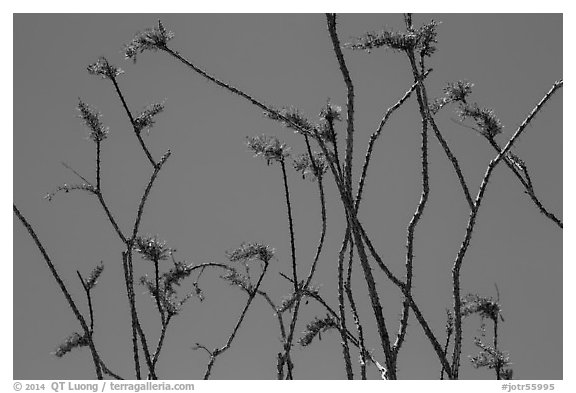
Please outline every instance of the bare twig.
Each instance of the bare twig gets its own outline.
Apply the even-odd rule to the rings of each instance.
[[[32,227],[18,209],[14,203],[13,205],[13,211],[25,227],[34,241],[37,247],[41,253],[47,265],[74,314],[80,323],[86,338],[88,339],[97,377],[99,380],[103,379],[99,356],[94,345],[91,332],[84,318],[77,307],[68,290],[43,246]]]

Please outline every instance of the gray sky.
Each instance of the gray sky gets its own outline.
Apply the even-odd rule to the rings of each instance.
[[[15,15],[14,20],[14,83],[13,200],[33,225],[77,301],[86,309],[75,270],[87,275],[101,259],[106,267],[94,294],[96,318],[96,343],[108,366],[127,376],[132,376],[129,311],[124,292],[120,253],[123,248],[93,196],[78,192],[58,195],[52,203],[41,198],[61,184],[78,181],[60,162],[64,161],[90,179],[94,179],[95,149],[75,111],[79,97],[100,110],[111,134],[103,144],[102,191],[121,227],[128,231],[151,171],[110,82],[88,75],[84,68],[102,54],[127,72],[118,80],[131,109],[137,113],[150,103],[166,100],[166,110],[145,140],[156,159],[170,148],[174,153],[163,169],[149,199],[141,228],[143,233],[156,234],[178,250],[177,258],[190,262],[225,261],[225,252],[247,241],[262,241],[277,249],[277,258],[262,286],[277,301],[290,293],[290,284],[277,274],[290,271],[290,243],[279,167],[252,158],[245,145],[245,136],[265,133],[277,135],[297,153],[305,152],[302,139],[262,116],[259,110],[209,83],[160,52],[142,54],[135,65],[122,59],[121,48],[138,31],[154,25],[158,18],[177,35],[170,45],[201,67],[274,106],[295,105],[313,121],[328,98],[335,104],[345,106],[345,89],[322,15]],[[494,283],[499,286],[505,321],[500,327],[501,348],[510,352],[516,379],[562,379],[562,231],[538,212],[512,173],[502,165],[497,169],[488,188],[462,272],[463,292],[495,297]],[[466,78],[476,84],[471,100],[494,109],[506,128],[499,141],[504,143],[556,79],[562,78],[562,16],[558,14],[454,15],[414,15],[417,26],[432,19],[440,21],[438,51],[428,63],[434,70],[427,81],[429,95],[439,96],[444,83]],[[27,232],[14,218],[14,379],[89,379],[94,377],[88,350],[76,350],[59,360],[50,354],[63,339],[80,328]],[[406,228],[420,197],[419,118],[414,97],[393,115],[376,146],[359,215],[381,254],[396,274],[403,277]],[[430,138],[431,197],[416,234],[414,296],[439,339],[444,339],[445,308],[452,305],[450,273],[468,218],[467,207],[449,161],[431,133]],[[245,302],[244,294],[218,279],[219,272],[205,272],[200,284],[207,298],[202,304],[193,298],[170,328],[157,373],[163,378],[201,379],[208,359],[204,352],[189,349],[197,341],[211,348],[223,346]],[[384,113],[409,88],[412,79],[405,56],[381,49],[371,53],[344,51],[356,88],[357,122],[355,175],[361,166],[368,139]],[[518,141],[515,152],[528,163],[539,198],[562,218],[562,91],[558,92]],[[216,360],[214,379],[274,379],[276,356],[281,349],[276,319],[266,302],[256,299],[230,350]],[[320,232],[320,212],[316,186],[292,171],[289,178],[293,199],[297,253],[302,272],[309,270]],[[441,130],[458,158],[474,195],[494,152],[480,136],[451,122],[454,112],[450,108],[438,116]],[[338,333],[329,332],[308,348],[294,348],[296,379],[345,378]],[[336,257],[344,229],[340,202],[331,179],[327,181],[328,233],[315,281],[332,306],[336,307]],[[399,361],[399,379],[436,379],[440,373],[437,358],[413,316]],[[402,29],[402,16],[397,14],[340,15],[338,29],[342,41],[384,27]],[[357,265],[354,287],[371,348],[383,360],[363,278]],[[466,357],[477,352],[472,342],[481,321],[473,317],[465,322],[462,379],[492,379],[492,372],[472,369]],[[401,306],[398,290],[375,270],[389,329],[396,332]],[[151,341],[156,342],[160,321],[148,296],[138,287],[138,306]],[[298,332],[316,315],[326,314],[310,302],[300,315]],[[153,272],[148,262],[135,260],[136,276]],[[379,377],[372,367],[368,376]]]

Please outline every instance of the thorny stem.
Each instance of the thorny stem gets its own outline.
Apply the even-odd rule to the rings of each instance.
[[[451,323],[450,320],[447,323],[447,328],[446,330],[447,334],[443,352],[444,352],[445,356],[447,355],[448,348],[453,331],[452,321]],[[444,380],[444,373],[446,370],[444,363],[442,366],[440,380]],[[448,318],[451,318],[450,314],[448,314]]]
[[[93,341],[92,334],[84,318],[77,307],[68,290],[43,246],[32,227],[21,213],[15,204],[13,204],[13,211],[29,233],[43,257],[48,267],[61,290],[74,314],[80,323],[89,344],[94,364],[97,377],[100,381],[103,379],[101,367],[101,361]]]
[[[386,373],[386,369],[382,366],[381,366],[379,362],[374,359],[373,355],[369,352],[361,345],[360,340],[355,337],[349,330],[346,330],[347,339],[357,348],[364,354],[365,358],[368,358],[371,362],[375,364],[378,369],[384,374]],[[335,318],[338,323],[338,327],[342,330],[342,325],[339,316],[335,310],[331,308],[321,296],[317,293],[306,292],[305,294],[315,300],[323,306],[333,318]]]
[[[460,184],[463,190],[466,199],[471,209],[473,208],[473,202],[467,185],[457,160],[452,153],[446,141],[440,132],[429,110],[428,101],[426,90],[424,83],[421,83],[416,90],[419,97],[419,104],[424,109],[428,121],[432,127],[436,137],[440,143],[453,166],[459,179]],[[422,75],[424,71],[424,60],[422,56],[420,64],[422,71],[418,71],[414,51],[413,49],[406,51],[406,53],[410,62],[415,82],[422,80]],[[405,22],[408,30],[413,30],[411,14],[405,14]]]
[[[339,67],[343,77],[347,90],[347,132],[346,143],[345,166],[345,183],[351,198],[352,192],[352,167],[353,147],[354,125],[354,87],[342,52],[340,43],[336,29],[336,14],[326,14],[328,29],[333,46],[334,51],[338,61]]]
[[[293,222],[287,177],[285,165],[285,160],[280,161],[282,170],[283,180],[289,225],[290,235],[293,280],[294,286],[294,293],[296,294],[300,291],[298,280],[296,267],[295,244],[295,239],[294,235]],[[298,308],[295,308],[293,313],[288,337],[284,345],[285,347],[285,359],[290,355],[290,350],[298,314]],[[293,380],[292,369],[292,365],[288,364],[288,378]]]
[[[110,77],[114,85],[116,91],[129,118],[131,124],[133,128],[137,138],[139,142],[149,161],[153,167],[156,167],[157,165],[148,149],[145,144],[142,138],[141,134],[141,130],[137,130],[136,123],[132,114],[128,107],[124,97],[120,89],[116,79],[112,74]]]
[[[350,352],[347,338],[345,333],[346,329],[346,318],[344,298],[345,285],[344,282],[344,267],[343,269],[345,248],[342,247],[339,254],[338,263],[338,296],[339,312],[342,330],[340,330],[342,341],[343,358],[344,358],[347,376],[349,380],[354,379],[350,356]],[[352,259],[353,245],[350,248],[350,259]]]
[[[368,167],[370,162],[373,149],[375,142],[380,136],[385,125],[391,116],[411,95],[411,94],[422,81],[428,76],[432,69],[429,69],[426,73],[422,75],[422,78],[413,83],[409,90],[391,107],[387,110],[376,131],[371,135],[368,148],[366,153],[361,176],[359,183],[355,201],[355,208],[358,210],[367,174]]]
[[[166,324],[164,310],[160,302],[160,296],[159,273],[159,263],[158,258],[155,258],[153,262],[154,263],[155,273],[155,291],[154,295],[156,302],[156,303],[161,319],[162,328],[164,332],[164,329]]]
[[[86,295],[89,308],[90,322],[90,333],[92,334],[94,330],[94,315],[93,311],[92,300],[90,290],[87,286],[79,271],[77,269],[77,274],[80,280]]]
[[[414,252],[414,235],[416,226],[419,222],[425,208],[430,193],[429,184],[428,157],[428,124],[425,107],[421,95],[421,85],[417,85],[417,98],[422,122],[421,141],[422,189],[421,197],[415,212],[408,226],[407,231],[406,276],[404,290],[407,293],[411,293],[412,289],[413,266]],[[393,348],[395,360],[404,341],[408,323],[410,302],[405,297],[402,313],[399,331],[395,342]],[[416,82],[424,80],[421,76]]]
[[[211,372],[213,366],[217,357],[229,349],[249,308],[251,303],[258,291],[261,283],[267,270],[270,261],[263,261],[264,265],[261,273],[256,285],[250,294],[246,304],[231,334],[228,339],[226,344],[221,348],[216,349],[210,353],[210,360],[203,378],[205,380],[209,379]]]
[[[101,142],[98,138],[96,141],[96,147],[97,151],[96,156],[96,176],[97,180],[96,187],[99,193],[101,183],[100,179],[101,167]]]
[[[97,197],[109,220],[114,229],[123,243],[127,243],[127,240],[125,236],[120,229],[109,209],[106,203],[100,190],[98,190],[96,194]]]
[[[132,335],[133,356],[134,360],[136,379],[141,380],[141,373],[139,357],[138,342],[136,322],[136,313],[133,296],[133,288],[130,283],[131,283],[131,278],[129,269],[128,264],[128,254],[130,251],[122,252],[123,265],[125,280],[131,315]]]
[[[292,270],[293,277],[294,283],[294,289],[296,293],[298,290],[298,281],[296,261],[295,245],[294,228],[290,198],[285,162],[283,159],[280,162],[282,171],[283,181],[288,218],[289,223],[290,239],[291,248]]]
[[[521,182],[525,188],[527,193],[530,197],[535,205],[537,206],[541,213],[554,222],[558,227],[563,228],[563,222],[552,213],[547,210],[536,196],[533,188],[531,180],[528,174],[527,168],[524,168],[527,179],[525,181],[521,175],[516,168],[510,161],[507,157],[504,158],[505,162],[510,169],[511,169]],[[492,147],[499,153],[501,149],[497,142],[492,138],[489,141]]]
[[[166,318],[164,323],[162,324],[162,328],[160,337],[157,346],[155,353],[154,352],[152,363],[155,369],[156,364],[159,358],[160,353],[163,346],[164,341],[166,332],[169,324],[171,320],[172,316],[170,313]]]
[[[451,370],[448,362],[440,344],[422,314],[411,293],[405,290],[405,285],[392,274],[383,262],[362,227],[360,225],[361,234],[369,249],[373,257],[381,268],[387,275],[390,280],[397,286],[398,286],[408,300],[416,318],[422,327],[426,336],[432,345],[440,361],[447,370]],[[446,371],[450,378],[451,374],[450,371]]]
[[[362,380],[366,380],[366,354],[367,352],[364,341],[363,328],[361,324],[351,288],[351,280],[353,261],[353,254],[354,246],[352,243],[350,247],[347,275],[347,280],[345,286],[346,293],[348,298],[353,315],[354,320],[356,328],[358,332],[358,339],[360,352],[361,364],[360,368],[361,376]]]
[[[497,317],[493,319],[493,340],[494,350],[497,355],[498,353],[498,317]],[[501,366],[502,366],[499,358],[497,356],[496,360],[495,371],[497,380],[501,380]]]
[[[317,175],[317,181],[319,189],[319,194],[321,205],[321,215],[322,229],[315,256],[308,275],[302,287],[303,289],[307,289],[313,277],[323,246],[326,233],[326,211],[324,191],[322,174],[317,167],[311,148],[308,135],[304,134],[308,153],[313,168],[313,172]],[[298,297],[292,314],[292,319],[290,324],[288,338],[284,341],[285,345],[285,349],[284,358],[287,362],[287,378],[293,379],[293,365],[290,356],[299,309],[301,302],[301,296],[298,295],[298,288],[295,293]]]
[[[146,202],[155,180],[159,172],[164,164],[171,155],[171,151],[169,149],[162,157],[158,164],[155,165],[153,173],[148,183],[144,193],[141,199],[138,210],[136,219],[134,224],[132,237],[132,241],[136,238],[138,233],[139,227],[143,212],[144,207]]]
[[[502,150],[498,154],[489,164],[484,176],[474,203],[474,207],[471,212],[469,218],[464,239],[457,254],[452,270],[453,292],[455,323],[455,335],[452,365],[452,371],[454,379],[458,379],[458,373],[460,362],[462,334],[462,324],[460,280],[460,272],[463,260],[469,246],[473,231],[475,226],[477,214],[490,178],[494,169],[512,147],[515,142],[543,106],[557,90],[563,86],[563,81],[559,80],[553,84],[551,88],[534,108],[521,124]]]
[[[282,343],[286,343],[286,332],[283,320],[282,313],[277,311],[277,307],[268,294],[261,290],[256,291],[263,297],[273,310],[278,320],[281,336]],[[277,379],[280,380],[284,379],[284,364],[290,356],[284,356],[281,352],[277,354],[278,359],[277,368]]]
[[[103,361],[101,360],[100,359],[100,364],[102,368],[103,373],[108,375],[117,380],[124,380],[124,378],[123,378],[109,369],[107,367]]]
[[[148,342],[146,338],[145,334],[141,326],[138,316],[135,303],[134,284],[133,270],[132,255],[132,251],[130,250],[127,257],[127,263],[130,277],[129,280],[130,288],[132,296],[132,301],[135,319],[135,323],[138,334],[142,347],[144,353],[144,357],[152,379],[157,379],[154,369],[151,356],[149,350]]]

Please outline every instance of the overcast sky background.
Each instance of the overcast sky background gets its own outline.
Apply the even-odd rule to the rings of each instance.
[[[15,15],[14,20],[14,67],[13,200],[33,225],[77,302],[86,308],[76,269],[86,276],[102,259],[106,268],[94,293],[96,345],[110,369],[133,378],[129,317],[120,258],[123,247],[94,197],[82,192],[58,195],[51,203],[41,197],[63,183],[77,183],[77,177],[59,163],[65,162],[89,179],[95,178],[95,149],[75,111],[79,97],[100,110],[111,134],[103,143],[102,189],[121,228],[128,232],[151,170],[110,82],[89,75],[84,68],[102,55],[127,72],[118,81],[134,114],[150,103],[166,100],[166,110],[145,140],[156,160],[169,148],[174,153],[159,175],[146,208],[140,232],[156,234],[178,250],[177,258],[191,262],[225,261],[225,252],[247,241],[266,242],[276,249],[278,255],[262,285],[276,302],[290,293],[291,285],[277,274],[290,271],[290,243],[280,168],[252,158],[245,145],[245,136],[266,133],[279,136],[298,154],[305,151],[301,138],[262,116],[258,109],[204,80],[162,52],[141,54],[136,65],[124,60],[120,49],[138,31],[154,25],[159,18],[177,37],[169,44],[202,68],[274,106],[295,105],[313,121],[328,99],[345,107],[345,88],[330,42],[324,15]],[[562,371],[562,231],[538,212],[511,171],[502,164],[492,176],[462,272],[462,291],[493,297],[498,284],[505,322],[500,325],[501,348],[510,352],[515,379],[561,379]],[[438,51],[427,64],[435,70],[427,80],[429,96],[439,96],[446,82],[467,79],[476,84],[471,100],[493,108],[505,126],[499,143],[504,143],[562,72],[562,15],[488,15],[414,15],[416,26],[433,19],[440,21]],[[14,217],[14,379],[94,379],[89,350],[75,350],[60,360],[50,353],[79,326],[27,232]],[[406,228],[420,197],[420,121],[414,97],[393,115],[376,145],[359,216],[386,262],[399,277],[404,275]],[[445,307],[451,307],[451,268],[464,234],[469,212],[451,165],[435,138],[430,134],[431,196],[416,234],[414,296],[440,341],[444,340]],[[206,271],[200,282],[207,300],[192,299],[171,325],[157,370],[162,379],[200,379],[208,359],[206,353],[189,349],[196,341],[212,348],[223,346],[243,307],[247,296],[218,278],[220,272]],[[356,179],[368,141],[386,109],[402,96],[413,80],[405,56],[382,49],[371,53],[344,51],[356,90]],[[537,193],[546,207],[562,218],[562,93],[560,89],[517,143],[515,152],[528,163]],[[230,350],[218,358],[212,374],[213,379],[275,379],[276,353],[281,350],[276,317],[262,298],[256,298]],[[320,211],[316,185],[290,171],[299,272],[307,272],[320,234]],[[494,151],[481,137],[451,122],[452,108],[439,115],[438,124],[460,163],[474,196]],[[293,349],[296,379],[345,379],[339,334],[331,331],[307,348]],[[336,257],[344,231],[341,204],[332,180],[327,180],[328,234],[314,283],[321,286],[321,294],[336,308]],[[399,379],[437,379],[440,371],[436,355],[413,316],[399,360]],[[401,14],[339,15],[338,30],[342,43],[369,30],[404,28]],[[356,264],[354,287],[370,346],[380,361],[384,361],[360,268]],[[390,333],[396,334],[401,307],[399,292],[378,269],[374,270]],[[472,343],[481,323],[476,317],[465,320],[462,379],[492,379],[492,371],[472,369],[466,357],[478,352]],[[156,341],[161,327],[152,300],[137,286],[137,302],[149,340]],[[311,302],[300,313],[298,332],[315,316],[326,313]],[[135,259],[135,277],[152,272],[150,263]],[[372,366],[368,377],[380,377]]]

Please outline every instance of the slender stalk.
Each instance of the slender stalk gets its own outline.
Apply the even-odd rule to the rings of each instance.
[[[99,356],[93,341],[91,332],[84,318],[77,307],[68,290],[47,253],[44,247],[32,227],[21,213],[15,204],[13,204],[13,211],[29,233],[43,257],[52,275],[56,281],[61,291],[65,297],[72,311],[80,323],[85,335],[88,341],[94,364],[97,377],[99,380],[103,379]]]
[[[319,194],[321,206],[321,215],[322,229],[315,256],[308,275],[302,287],[304,289],[308,288],[314,274],[324,243],[327,228],[326,221],[326,211],[324,190],[323,183],[323,176],[316,164],[307,135],[305,135],[307,150],[314,174],[316,173],[319,190]],[[284,357],[287,361],[287,379],[293,379],[293,364],[291,361],[290,353],[294,336],[298,314],[302,298],[299,294],[293,310],[291,322],[289,328],[289,333],[285,341],[285,348]],[[294,293],[298,295],[298,290]]]
[[[282,172],[284,189],[285,195],[285,199],[287,208],[287,212],[289,224],[290,238],[291,250],[292,268],[292,272],[294,283],[294,291],[297,292],[299,288],[298,289],[298,284],[297,267],[296,260],[295,243],[294,228],[290,198],[286,169],[285,165],[285,161],[283,159],[280,161]]]
[[[131,315],[132,338],[133,356],[135,369],[136,379],[141,380],[141,371],[139,357],[138,340],[136,322],[136,313],[134,303],[133,294],[131,289],[132,287],[130,277],[130,273],[128,265],[128,252],[122,252],[123,266],[124,272],[125,282]]]
[[[97,152],[96,157],[97,155],[96,162],[96,177],[97,179],[96,188],[99,192],[100,191],[101,183],[101,175],[100,177],[101,169],[101,142],[98,138],[96,141]]]
[[[116,373],[110,370],[105,364],[102,360],[100,360],[100,364],[102,368],[103,373],[108,375],[117,380],[124,380],[124,378],[123,378]]]
[[[497,355],[498,353],[498,317],[495,317],[493,321],[493,340],[494,350]],[[497,380],[501,380],[501,366],[502,366],[499,358],[498,357],[496,363],[495,368],[496,378]]]
[[[160,295],[159,272],[159,262],[157,258],[155,258],[153,262],[154,263],[155,273],[155,293],[154,295],[157,307],[161,318],[161,322],[163,330],[166,324],[164,310],[160,302]]]
[[[348,340],[357,348],[364,354],[365,358],[370,360],[378,369],[384,377],[387,372],[386,368],[381,365],[373,356],[370,352],[366,351],[361,344],[359,339],[354,336],[349,330],[345,330],[346,335]],[[315,300],[325,308],[328,312],[338,323],[339,328],[343,329],[338,313],[328,305],[324,299],[316,292],[306,292],[305,294],[311,298]]]
[[[136,123],[132,114],[128,107],[124,97],[120,89],[115,76],[111,75],[110,74],[110,78],[125,110],[138,140],[149,161],[153,167],[156,167],[157,165],[148,149],[145,144],[143,140],[141,135],[141,131],[136,127]]]
[[[239,329],[251,303],[257,293],[269,265],[269,261],[263,261],[264,265],[262,271],[255,287],[250,295],[244,308],[233,330],[226,343],[222,348],[218,348],[211,352],[210,352],[210,360],[207,366],[203,379],[206,380],[210,378],[211,372],[216,359],[220,355],[229,349]]]
[[[408,226],[407,231],[406,275],[404,291],[411,294],[412,288],[414,249],[414,233],[426,206],[430,191],[429,185],[428,156],[428,124],[426,112],[420,90],[420,86],[417,86],[417,96],[422,123],[421,140],[421,158],[422,188],[421,197],[415,212]],[[395,342],[393,348],[395,359],[404,341],[408,323],[410,303],[405,297],[402,313],[399,331]],[[423,81],[422,76],[417,81]]]
[[[356,210],[358,210],[367,174],[368,167],[370,162],[374,145],[380,136],[385,125],[393,113],[403,105],[410,97],[412,93],[417,87],[432,71],[430,68],[426,73],[423,74],[421,78],[414,82],[408,91],[392,106],[388,108],[375,132],[371,135],[364,162],[362,169],[362,173],[359,181],[358,188],[355,200]]]
[[[133,271],[132,250],[130,249],[127,255],[127,263],[129,275],[128,281],[130,290],[132,297],[132,307],[134,318],[135,325],[142,347],[144,353],[144,357],[152,379],[158,379],[156,377],[148,344],[145,334],[141,326],[136,308],[135,300]]]
[[[558,227],[563,228],[563,222],[552,213],[548,211],[537,197],[533,188],[532,183],[530,178],[526,167],[524,167],[525,175],[527,176],[527,180],[524,180],[514,165],[506,156],[504,160],[507,165],[514,173],[521,182],[525,188],[526,192],[542,214],[543,214],[557,225]],[[502,149],[494,139],[488,139],[491,145],[499,154]]]
[[[351,244],[349,254],[349,258],[347,274],[347,280],[345,286],[347,296],[353,315],[354,322],[358,333],[358,339],[361,363],[360,367],[361,379],[366,381],[366,359],[367,361],[366,355],[367,351],[365,345],[363,331],[363,327],[360,321],[359,316],[353,295],[351,287],[351,280],[353,261],[353,254],[354,246],[355,245]]]
[[[143,212],[144,207],[150,192],[158,174],[162,168],[164,164],[171,155],[171,151],[169,149],[162,157],[157,165],[155,165],[153,173],[148,183],[144,193],[140,201],[139,207],[137,213],[136,219],[134,224],[132,236],[132,241],[137,237],[140,224]]]
[[[342,52],[340,43],[336,29],[336,14],[326,14],[328,29],[335,54],[337,58],[340,70],[342,74],[347,90],[347,133],[346,142],[345,165],[345,183],[347,186],[348,191],[352,196],[352,167],[354,131],[354,87]]]
[[[345,331],[347,331],[346,324],[346,318],[344,298],[345,287],[344,278],[344,267],[343,269],[345,248],[343,247],[339,253],[338,264],[338,298],[340,322],[342,329],[340,330],[342,341],[342,346],[343,356],[345,363],[347,378],[350,380],[354,379],[350,356],[350,352]],[[353,247],[350,247],[351,253],[353,252]]]
[[[77,274],[80,280],[86,295],[87,300],[89,309],[90,323],[90,328],[89,330],[91,334],[93,333],[94,329],[94,315],[93,311],[92,300],[90,290],[86,284],[79,271],[77,269]]]

